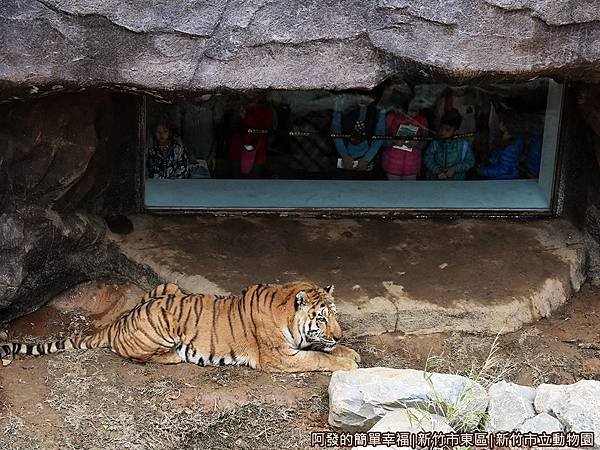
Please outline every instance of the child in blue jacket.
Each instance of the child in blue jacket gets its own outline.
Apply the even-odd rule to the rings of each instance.
[[[427,178],[431,180],[464,180],[468,171],[475,165],[475,159],[467,140],[455,138],[455,135],[462,122],[462,117],[456,109],[452,108],[443,115],[440,122],[440,127],[435,140],[431,144],[425,152],[424,161],[427,171]]]
[[[523,140],[518,137],[513,137],[504,123],[500,123],[499,127],[500,135],[500,141],[499,148],[493,151],[491,156],[487,165],[479,167],[478,172],[480,175],[489,179],[497,180],[516,179],[519,175],[519,166],[520,158],[523,152]]]

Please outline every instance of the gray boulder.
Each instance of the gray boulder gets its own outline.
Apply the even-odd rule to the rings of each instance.
[[[530,387],[522,386],[502,381],[491,386],[489,390],[489,409],[488,407],[489,421],[488,430],[491,432],[517,430],[528,419],[533,418],[536,414],[533,404],[535,397],[535,389]]]
[[[532,418],[525,421],[520,427],[519,431],[524,432],[540,433],[545,432],[547,433],[560,432],[564,430],[562,425],[559,420],[552,416],[546,413],[541,413]]]
[[[544,2],[529,0],[453,0],[440,4],[426,0],[334,0],[326,2],[278,0],[226,0],[152,3],[140,0],[21,0],[0,2],[0,42],[6,42],[0,53],[0,80],[25,85],[72,84],[87,85],[110,84],[170,90],[282,88],[287,89],[337,89],[375,86],[393,74],[410,71],[416,74],[440,73],[462,79],[491,75],[498,77],[523,79],[546,75],[594,81],[600,78],[600,34],[598,9],[594,1]]]
[[[374,432],[407,432],[411,433],[428,432],[435,432],[450,433],[455,431],[448,423],[444,417],[426,412],[422,410],[413,408],[408,408],[391,412],[387,414],[372,427],[369,431]],[[408,450],[412,447],[401,447],[394,445],[390,446],[386,445],[373,446],[374,449]]]
[[[119,252],[115,245],[110,243],[105,238],[105,225],[94,216],[81,213],[59,214],[52,210],[31,207],[11,213],[0,213],[0,324],[35,310],[63,291],[84,281],[107,279],[117,282],[129,281],[133,280],[143,288],[149,288],[160,281],[154,272],[131,261]]]
[[[537,413],[549,413],[560,409],[563,402],[567,396],[570,385],[541,384],[537,389],[534,401],[534,406]]]
[[[571,385],[556,385],[544,384],[538,387],[534,404],[536,409],[540,413],[547,413],[555,416],[564,426],[566,430],[575,432],[590,431],[594,432],[596,448],[600,447],[600,381],[590,380],[583,380]]]
[[[332,426],[353,431],[366,431],[390,411],[414,407],[436,413],[444,409],[451,412],[452,417],[447,417],[452,425],[461,423],[462,427],[473,428],[478,425],[487,408],[488,402],[487,393],[481,385],[461,376],[425,372],[411,369],[395,369],[378,367],[334,372],[329,385],[329,422]]]

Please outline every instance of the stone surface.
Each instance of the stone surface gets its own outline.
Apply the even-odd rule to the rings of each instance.
[[[11,213],[0,213],[0,298],[0,323],[9,321],[19,316],[32,312],[61,292],[84,281],[100,279],[109,279],[117,281],[131,280],[147,289],[159,281],[151,271],[132,262],[122,255],[115,246],[104,239],[105,231],[103,223],[96,218],[81,213],[59,214],[52,210],[31,207]]]
[[[407,432],[411,433],[428,432],[432,432],[451,433],[455,431],[448,423],[444,417],[426,412],[422,410],[413,408],[408,408],[391,412],[382,417],[369,431],[372,432]],[[379,445],[371,448],[378,449],[407,450],[412,447],[401,447],[394,445]],[[365,447],[355,447],[356,450]]]
[[[535,75],[557,75],[575,79],[599,79],[600,31],[596,0],[545,2],[527,0],[454,0],[440,4],[428,1],[384,0],[369,1],[351,0],[318,1],[260,0],[249,3],[242,0],[221,1],[189,0],[182,3],[148,3],[141,0],[116,1],[50,0],[20,0],[0,3],[0,41],[11,43],[3,46],[0,55],[0,79],[23,84],[124,84],[156,89],[275,88],[330,88],[373,87],[391,75],[409,70],[426,76],[431,72],[464,79],[489,74],[499,78],[530,78]]]
[[[600,381],[590,380],[583,380],[571,385],[555,385],[543,384],[538,387],[534,404],[537,411],[541,413],[545,412],[554,415],[564,425],[566,430],[575,432],[588,431],[594,431],[596,447],[600,447]]]
[[[136,208],[136,173],[137,153],[136,98],[127,94],[93,90],[83,93],[74,93],[0,104],[0,227],[0,321],[5,321],[33,311],[60,292],[81,282],[105,277],[131,281],[144,285],[150,279],[158,280],[149,270],[138,270],[139,266],[121,255],[116,247],[105,240],[104,224],[99,215],[128,212]]]
[[[598,173],[600,166],[600,107],[600,84],[587,84],[579,87],[577,94],[577,105],[581,122],[587,125],[587,130],[582,133],[585,139],[582,143],[582,148],[592,154],[585,161],[590,160],[581,167],[582,175],[577,177],[583,185],[583,194],[572,200],[573,204],[586,205],[587,209],[583,215],[584,240],[586,248],[588,268],[587,272],[589,281],[596,286],[600,286],[600,181],[598,177]],[[582,156],[578,153],[576,162],[581,164]],[[585,196],[585,202],[581,199]]]
[[[458,424],[468,418],[469,425],[474,425],[472,418],[479,417],[486,410],[488,402],[486,391],[483,387],[469,379],[456,375],[431,373],[410,369],[395,369],[378,367],[372,368],[333,372],[329,387],[329,424],[347,430],[366,431],[383,416],[391,411],[411,407],[436,411],[436,405],[443,403],[451,405],[456,415],[449,419]]]
[[[552,416],[547,413],[541,413],[532,418],[528,419],[520,426],[519,431],[523,432],[527,432],[540,433],[545,432],[549,434],[555,432],[560,432],[564,429],[562,425],[559,420]]]
[[[338,312],[346,335],[376,335],[387,331],[412,334],[458,331],[498,333],[514,331],[523,325],[549,315],[565,302],[582,283],[585,260],[577,229],[564,220],[536,221],[525,223],[463,219],[443,222],[414,220],[345,219],[327,220],[307,218],[255,217],[209,217],[137,215],[131,217],[135,230],[127,235],[110,235],[124,253],[133,260],[150,267],[163,278],[177,281],[190,291],[235,292],[254,282],[286,282],[304,278],[314,280],[324,285],[335,284]],[[268,254],[270,264],[255,264]],[[453,235],[452,241],[440,240],[439,235]],[[445,261],[450,264],[444,269],[437,267]],[[424,281],[435,277],[435,284]],[[472,275],[481,268],[476,278]]]
[[[26,101],[0,104],[0,146],[3,150],[0,159],[0,211],[13,210],[22,206],[31,205],[63,211],[83,210],[114,213],[131,210],[135,203],[136,125],[135,98],[126,94],[93,91],[79,94],[66,94]]]
[[[560,409],[565,400],[568,395],[569,385],[542,384],[537,388],[534,402],[534,406],[537,413],[550,413]]]
[[[522,386],[502,381],[491,386],[488,391],[489,399],[489,405],[488,409],[489,419],[488,431],[492,432],[517,430],[528,419],[533,418],[536,414],[533,405],[535,397],[535,389],[530,387]]]

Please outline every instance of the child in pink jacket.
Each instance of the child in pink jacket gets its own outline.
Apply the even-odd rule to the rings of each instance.
[[[422,157],[422,153],[427,145],[428,141],[405,141],[401,139],[397,141],[386,141],[383,151],[383,158],[382,165],[388,180],[416,180],[417,176],[421,172]],[[427,122],[424,116],[420,114],[414,102],[410,102],[407,114],[401,110],[389,111],[386,117],[386,135],[392,135],[413,136],[420,137],[424,136],[427,126]]]

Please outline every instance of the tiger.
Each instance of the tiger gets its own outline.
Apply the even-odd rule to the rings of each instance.
[[[240,295],[187,294],[174,283],[161,284],[148,293],[129,311],[109,325],[93,334],[72,337],[54,342],[33,344],[10,343],[0,346],[0,359],[5,366],[17,355],[43,355],[74,349],[108,348],[116,354],[134,361],[167,364],[190,363],[200,366],[216,366],[229,365],[246,366],[266,372],[295,372],[352,370],[358,367],[360,355],[352,349],[338,343],[342,336],[333,295],[334,286],[322,288],[312,283],[302,281],[284,284],[255,284],[243,289]]]

